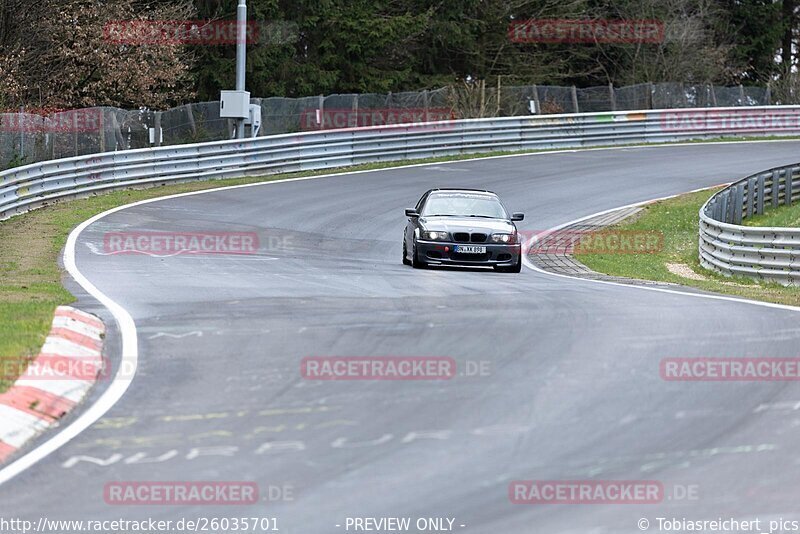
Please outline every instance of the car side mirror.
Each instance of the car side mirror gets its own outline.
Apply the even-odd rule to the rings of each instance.
[[[419,217],[419,213],[414,209],[405,209],[405,215],[408,217]]]
[[[513,213],[511,219],[513,221],[520,221],[524,220],[524,213],[516,212],[517,213]]]

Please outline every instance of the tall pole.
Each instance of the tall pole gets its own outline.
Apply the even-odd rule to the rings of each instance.
[[[245,91],[245,76],[246,54],[247,25],[246,21],[247,17],[247,11],[246,0],[238,0],[237,13],[237,33],[236,66],[236,91]],[[244,139],[245,119],[237,119],[237,139]]]

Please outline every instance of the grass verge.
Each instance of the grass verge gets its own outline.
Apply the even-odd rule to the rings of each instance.
[[[606,230],[614,230],[661,232],[663,236],[663,248],[655,253],[645,254],[575,254],[576,259],[595,271],[610,275],[636,279],[670,282],[718,293],[783,304],[800,305],[800,289],[785,287],[775,283],[756,281],[741,277],[728,278],[700,267],[698,252],[699,211],[702,204],[718,189],[683,195],[646,206],[641,213]]]
[[[757,215],[743,220],[742,224],[748,226],[786,227],[800,227],[800,202],[789,206],[780,206],[776,208],[765,208],[765,213],[761,215]]]

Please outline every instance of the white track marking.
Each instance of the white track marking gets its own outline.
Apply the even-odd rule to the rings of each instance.
[[[114,317],[119,327],[122,339],[122,362],[113,382],[97,401],[72,423],[47,441],[0,470],[0,486],[54,452],[77,436],[108,412],[122,397],[133,380],[138,365],[138,343],[136,327],[132,318],[126,310],[103,293],[80,272],[75,261],[77,240],[81,233],[90,225],[107,216],[122,210],[150,203],[196,195],[249,187],[266,186],[283,183],[366,173],[387,172],[412,168],[516,157],[532,157],[555,154],[569,154],[577,152],[667,148],[690,146],[767,143],[782,143],[797,142],[796,138],[783,140],[729,141],[702,143],[680,143],[657,145],[630,145],[615,147],[557,150],[473,158],[445,162],[410,164],[396,167],[325,174],[221,187],[148,199],[117,207],[94,216],[76,227],[69,235],[64,252],[64,264],[66,269],[79,285],[108,309]],[[665,292],[696,297],[723,300],[798,311],[800,308],[741,299],[711,295],[705,295],[601,281],[593,282]],[[523,255],[523,260],[528,267],[548,275],[574,279],[570,277],[542,271],[531,265]]]

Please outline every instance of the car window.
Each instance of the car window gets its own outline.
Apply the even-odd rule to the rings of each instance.
[[[431,195],[425,204],[423,209],[421,215],[426,216],[440,215],[453,216],[468,216],[473,215],[479,217],[504,218],[508,218],[507,213],[500,201],[495,197],[484,195],[456,194],[450,194],[446,195]]]

